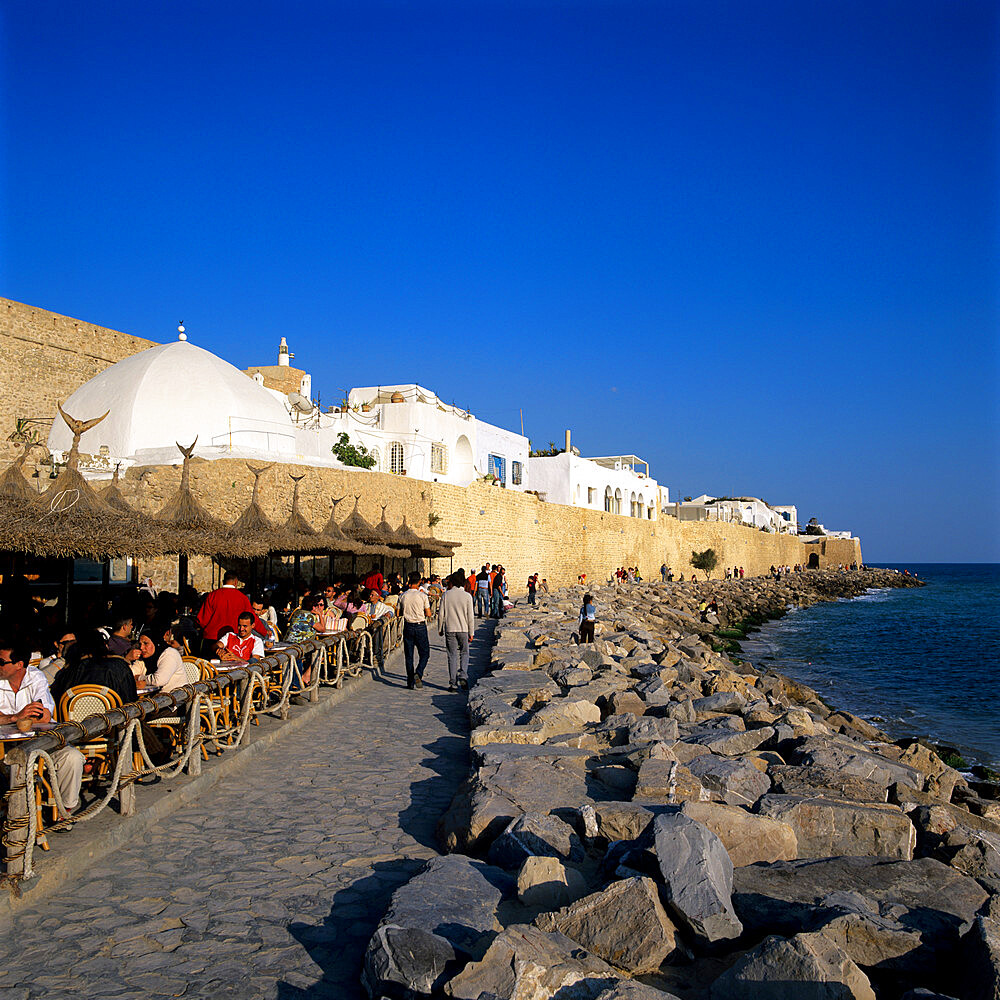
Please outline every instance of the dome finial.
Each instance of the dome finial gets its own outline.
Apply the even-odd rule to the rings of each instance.
[[[177,328],[178,332],[178,340],[182,342],[187,341],[187,336],[185,330],[184,322],[180,321]]]

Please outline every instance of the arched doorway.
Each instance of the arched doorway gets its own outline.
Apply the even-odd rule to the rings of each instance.
[[[472,482],[475,476],[472,447],[466,435],[461,435],[456,442],[454,452],[454,461],[452,465],[452,474],[459,484],[465,486]]]

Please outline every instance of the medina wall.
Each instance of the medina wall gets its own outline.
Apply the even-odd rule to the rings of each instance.
[[[357,494],[359,510],[373,525],[381,519],[381,504],[392,527],[398,526],[404,514],[415,532],[462,543],[453,560],[433,559],[430,570],[444,574],[455,568],[479,568],[485,561],[504,564],[514,594],[523,593],[528,575],[537,571],[553,588],[577,582],[578,575],[586,572],[588,581],[604,583],[618,566],[638,566],[646,579],[655,579],[662,563],[689,577],[691,552],[713,547],[719,560],[714,577],[720,577],[726,566],[742,566],[748,576],[765,574],[771,565],[807,563],[808,553],[820,548],[820,567],[862,561],[858,540],[825,539],[821,545],[806,546],[794,536],[768,534],[754,529],[717,522],[681,522],[667,516],[651,521],[547,503],[533,496],[476,481],[468,487],[430,483],[385,473],[276,465],[262,476],[259,497],[265,511],[277,524],[289,517],[292,489],[289,475],[306,473],[299,490],[302,512],[319,529],[327,522],[333,498],[346,497],[336,510],[339,522],[350,514]],[[242,461],[228,460],[195,461],[191,469],[192,487],[199,499],[215,514],[231,524],[247,504],[254,479]],[[129,469],[123,488],[130,500],[149,514],[160,509],[180,484],[180,465]],[[142,575],[152,575],[158,587],[176,588],[176,558],[163,558],[140,568]],[[210,561],[193,558],[190,562],[194,585],[203,590],[212,585]],[[310,557],[302,557],[304,576],[313,572]],[[356,568],[366,570],[372,560],[359,556]],[[326,576],[326,560],[318,560],[316,574]],[[336,570],[350,570],[349,558],[335,566]],[[432,515],[439,519],[432,530],[428,522]]]
[[[19,452],[19,446],[8,441],[18,418],[34,418],[43,422],[36,425],[42,444],[46,440],[51,421],[58,415],[57,404],[63,402],[80,386],[112,364],[128,356],[156,345],[151,341],[0,297],[0,384],[5,388],[0,397],[0,461],[8,461]]]

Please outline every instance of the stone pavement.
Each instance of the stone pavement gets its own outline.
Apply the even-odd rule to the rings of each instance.
[[[0,943],[0,995],[9,1000],[48,997],[120,998],[147,996],[298,1000],[363,997],[358,981],[364,949],[394,890],[437,852],[434,826],[468,771],[468,726],[464,693],[448,693],[444,644],[431,627],[432,652],[423,690],[407,691],[401,653],[393,656],[382,681],[362,685],[335,709],[300,727],[193,803],[167,817],[160,828],[126,845],[45,899],[17,911],[15,932]],[[488,663],[492,623],[483,623],[473,646],[473,674]]]

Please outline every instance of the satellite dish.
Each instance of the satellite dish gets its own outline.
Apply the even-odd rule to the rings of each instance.
[[[311,412],[314,408],[312,402],[300,393],[296,392],[292,392],[287,394],[288,401],[291,407],[298,412],[306,414]]]

